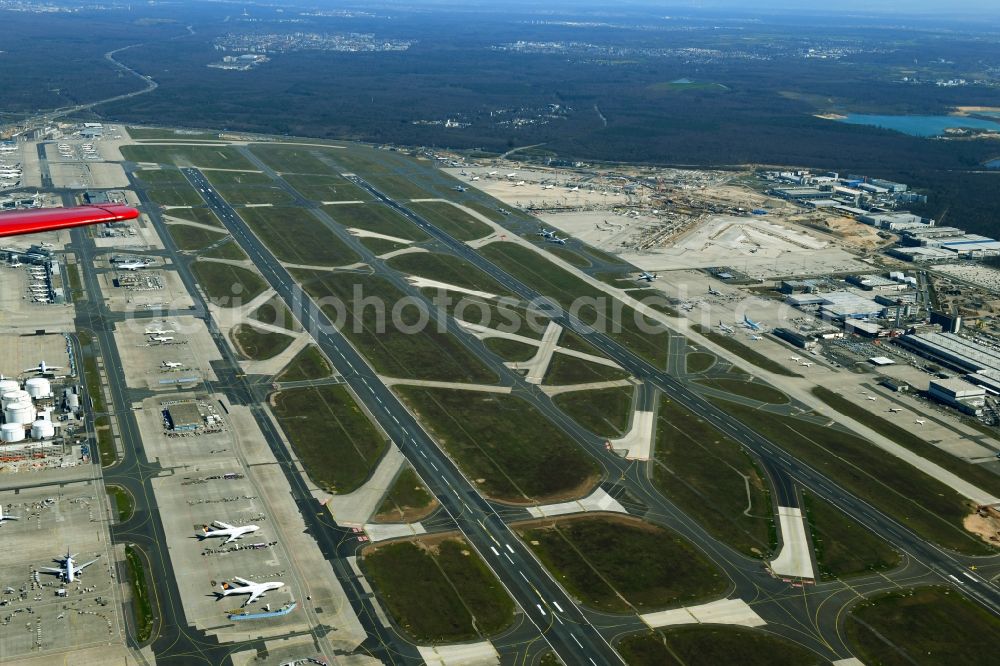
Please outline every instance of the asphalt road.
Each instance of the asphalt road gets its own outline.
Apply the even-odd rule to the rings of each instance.
[[[424,480],[470,543],[479,552],[529,618],[566,664],[614,664],[623,662],[605,638],[589,621],[497,513],[489,502],[485,501],[362,358],[316,306],[228,203],[218,194],[199,170],[187,168],[182,170],[288,307],[299,316],[302,326],[309,331],[342,376],[374,415]]]

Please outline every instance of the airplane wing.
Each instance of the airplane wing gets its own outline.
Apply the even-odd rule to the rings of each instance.
[[[140,214],[138,210],[129,206],[114,204],[100,206],[85,206],[8,211],[0,213],[0,237],[4,237],[70,228],[79,226],[128,220],[137,218]]]
[[[226,523],[222,521],[213,521],[213,524],[221,528],[226,529],[232,529],[234,526],[230,524]]]
[[[263,587],[259,587],[252,592],[249,596],[244,605],[247,605],[252,603],[264,593]]]
[[[78,565],[74,565],[74,573],[80,573],[85,567],[89,566],[97,561],[97,559]]]
[[[234,541],[242,535],[243,534],[237,533],[232,533],[234,534],[230,534],[228,538],[223,542],[223,545],[227,544]]]
[[[65,568],[56,568],[44,567],[40,567],[39,570],[44,572],[55,573],[61,574],[65,572]]]
[[[253,585],[254,583],[252,581],[242,578],[238,577],[234,577],[233,580],[234,580],[245,586]]]

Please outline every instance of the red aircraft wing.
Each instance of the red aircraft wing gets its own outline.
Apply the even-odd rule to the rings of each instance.
[[[122,221],[137,218],[140,214],[138,210],[129,206],[117,204],[100,205],[89,205],[73,207],[21,210],[0,212],[0,237],[4,237],[70,228],[84,225]]]

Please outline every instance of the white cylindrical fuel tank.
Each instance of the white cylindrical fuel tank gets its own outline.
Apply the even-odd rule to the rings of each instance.
[[[51,385],[49,379],[42,377],[35,377],[27,380],[25,384],[25,390],[32,399],[48,398],[52,396]]]
[[[7,423],[0,426],[0,440],[6,443],[10,443],[22,441],[25,436],[25,431],[22,425],[10,423]]]
[[[51,421],[43,420],[37,420],[32,424],[31,431],[31,435],[32,439],[37,440],[48,439],[54,437],[55,431],[53,423]]]
[[[29,402],[20,402],[9,405],[4,411],[4,418],[6,423],[11,424],[19,424],[24,425],[32,423],[36,417],[36,411],[33,405]]]
[[[19,389],[5,394],[0,399],[0,405],[5,411],[8,406],[14,403],[30,401],[30,395],[25,391]]]
[[[0,382],[0,397],[12,392],[20,390],[20,386],[17,381],[9,379],[2,379]]]

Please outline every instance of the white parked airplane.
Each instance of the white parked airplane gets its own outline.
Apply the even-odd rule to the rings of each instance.
[[[517,173],[515,172],[511,172],[506,175],[507,178],[512,178],[516,177]]]
[[[924,419],[916,419],[915,422],[915,424],[922,425],[927,421]]]
[[[27,373],[30,372],[36,372],[40,374],[48,374],[53,371],[62,369],[62,366],[48,366],[43,359],[36,367],[24,369],[23,372]]]
[[[550,184],[548,185],[542,185],[541,189],[543,190],[547,190],[555,188],[553,187],[555,186]]]
[[[173,362],[164,360],[161,364],[161,367],[167,369],[172,369],[179,368],[183,366],[183,364],[179,362]]]
[[[556,234],[556,230],[548,230],[543,227],[539,229],[538,235],[542,236],[548,239],[555,237]]]
[[[514,186],[522,186],[526,185],[526,181],[522,180],[521,180],[514,183]]]
[[[134,271],[146,268],[149,264],[144,261],[131,261],[127,262],[123,262],[116,264],[116,268],[120,270],[125,270]]]
[[[480,179],[480,177],[478,176],[474,176],[470,179],[473,181],[479,181]]]
[[[145,332],[146,335],[162,335],[176,332],[174,330],[170,329],[154,328],[156,329],[147,329]]]
[[[174,340],[174,337],[170,336],[163,336],[155,335],[150,337],[150,341],[163,342],[169,342]]]
[[[3,507],[0,503],[0,526],[6,521],[11,520],[17,520],[21,519],[18,516],[6,515],[3,512]]]
[[[888,410],[889,413],[897,413],[902,411],[901,408],[898,408],[890,407]]]
[[[877,399],[877,397],[872,395],[867,395],[866,398],[871,401],[876,401]]]
[[[50,299],[46,297],[34,297],[32,302],[43,303],[49,303]]]
[[[240,585],[237,587],[224,582],[222,585],[222,591],[217,593],[220,598],[232,595],[249,594],[249,598],[244,602],[244,606],[253,603],[259,598],[266,595],[267,592],[285,587],[283,582],[273,582],[255,583],[247,579],[238,577],[234,577],[234,581]]]
[[[656,280],[659,276],[655,273],[651,274],[644,271],[638,276],[637,280],[643,280],[649,282]]]
[[[563,245],[567,242],[565,238],[561,238],[554,236],[547,238],[547,241],[553,243]]]
[[[720,296],[723,294],[709,285],[708,294],[711,295]]]
[[[803,367],[810,367],[815,364],[812,362],[802,362],[798,364]]]
[[[486,175],[490,176],[494,176],[498,175],[498,171],[491,171]]]
[[[43,567],[39,570],[44,573],[49,573],[57,575],[67,583],[72,582],[81,574],[83,569],[97,561],[97,559],[81,564],[76,564],[74,559],[77,555],[68,553],[64,556],[55,560],[62,565],[58,568]]]
[[[730,334],[735,332],[734,328],[727,325],[720,321],[719,326],[719,327],[722,331],[726,333],[730,333]]]
[[[579,190],[579,186],[575,186],[573,187],[568,189],[569,192],[578,192]]]
[[[236,526],[220,521],[212,521],[215,528],[211,529],[207,526],[203,527],[203,532],[197,533],[199,539],[214,537],[228,537],[222,544],[229,543],[249,534],[260,530],[259,526],[255,525]]]
[[[797,356],[796,356],[789,357],[789,360],[795,362],[799,362],[803,359],[802,358]]]

